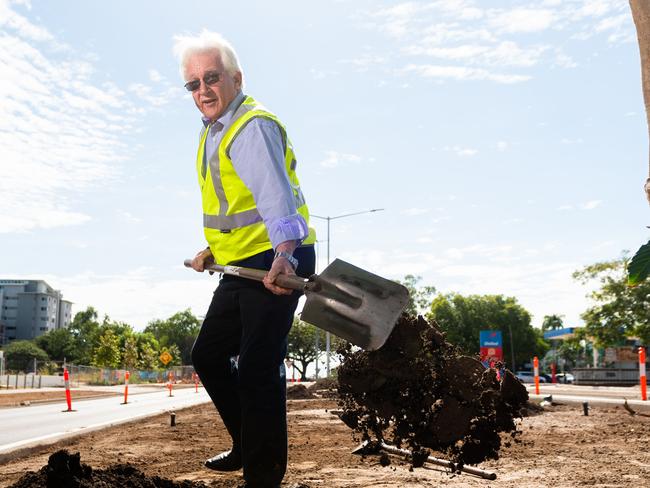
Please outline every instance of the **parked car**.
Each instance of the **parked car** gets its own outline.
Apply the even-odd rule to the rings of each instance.
[[[519,371],[515,373],[515,375],[522,383],[534,383],[534,376],[533,372],[529,371]],[[542,376],[540,376],[539,379],[540,383],[546,383],[546,379]]]
[[[556,374],[556,379],[558,383],[565,384],[571,384],[573,383],[575,378],[573,377],[575,376],[570,373],[560,373]]]

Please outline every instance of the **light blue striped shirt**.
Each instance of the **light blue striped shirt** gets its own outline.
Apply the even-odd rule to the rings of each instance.
[[[297,211],[293,193],[285,167],[283,139],[280,129],[274,121],[257,117],[250,121],[235,139],[230,149],[230,156],[236,172],[253,195],[258,210],[263,220],[274,249],[282,242],[296,240],[298,245],[308,236],[309,230],[304,218]],[[215,153],[223,136],[223,129],[230,125],[234,113],[246,96],[240,92],[223,113],[214,123],[210,124],[208,119],[202,118],[204,124],[209,132],[206,141],[204,165]]]

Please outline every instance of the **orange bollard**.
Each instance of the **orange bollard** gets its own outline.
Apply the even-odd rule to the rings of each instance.
[[[125,381],[124,398],[124,402],[121,404],[127,404],[128,402],[128,389],[130,373],[129,371],[125,371]]]
[[[169,393],[169,397],[171,397],[173,396],[172,391],[173,385],[173,373],[170,371],[168,375],[168,383]]]
[[[71,407],[71,397],[70,388],[69,373],[67,369],[65,369],[64,372],[64,379],[66,394],[67,410],[64,410],[64,412],[69,412],[73,411]]]
[[[646,352],[644,347],[639,347],[638,354],[639,352],[639,373],[640,377],[641,397],[642,400],[645,401],[647,400],[647,391],[646,368]]]
[[[534,367],[534,371],[535,391],[538,396],[540,394],[539,385],[539,365],[538,358],[535,356],[533,360]]]

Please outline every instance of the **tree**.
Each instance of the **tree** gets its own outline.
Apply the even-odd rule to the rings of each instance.
[[[75,355],[75,339],[71,331],[67,328],[61,328],[59,329],[52,330],[40,336],[35,339],[35,344],[46,352],[51,360],[62,361],[65,359],[72,359]]]
[[[410,274],[405,276],[403,281],[396,280],[397,282],[405,286],[409,293],[409,303],[403,311],[414,316],[419,314],[428,309],[436,290],[435,286],[425,286],[417,287],[418,283],[422,280],[422,276],[415,276]]]
[[[200,320],[192,314],[189,308],[185,310],[177,313],[165,320],[155,320],[150,322],[143,332],[150,332],[158,341],[162,348],[171,348],[173,344],[177,346],[182,364],[191,364],[191,349],[195,339],[200,329]]]
[[[124,343],[122,357],[122,362],[125,369],[132,369],[136,368],[139,362],[139,353],[136,335],[130,334],[124,339]]]
[[[501,295],[475,295],[465,296],[455,293],[444,295],[438,295],[433,301],[427,319],[435,321],[446,335],[447,340],[456,345],[466,354],[478,354],[480,350],[479,337],[481,330],[498,330],[502,331],[504,358],[508,364],[511,356],[510,337],[511,330],[515,354],[515,363],[520,364],[530,361],[533,356],[543,357],[549,347],[542,337],[541,331],[532,327],[530,314],[512,297],[505,297]]]
[[[75,362],[79,364],[91,364],[93,356],[93,352],[100,334],[100,326],[97,311],[92,307],[87,307],[86,310],[76,313],[68,328],[74,340],[74,346],[70,357],[66,357],[68,361]]]
[[[319,336],[319,341],[322,345],[325,340],[325,334],[314,326],[300,320],[296,317],[294,317],[293,325],[289,333],[288,342],[287,359],[293,361],[294,365],[301,375],[301,380],[306,382],[307,378],[306,374],[308,365],[316,360],[318,353],[316,346],[316,337]]]
[[[599,288],[587,295],[594,301],[595,305],[586,310],[581,316],[585,323],[585,333],[592,338],[597,347],[609,347],[623,344],[627,336],[638,336],[644,344],[650,344],[650,282],[644,281],[633,287],[627,286],[627,267],[629,260],[626,255],[617,260],[595,263],[575,272],[572,276],[583,284],[599,283]]]
[[[563,315],[558,315],[552,314],[554,315],[548,315],[544,316],[541,328],[543,332],[561,329],[564,327],[563,320]]]
[[[158,342],[152,333],[147,332],[136,334],[139,361],[137,366],[142,369],[151,370],[158,368],[159,364],[159,351],[160,347]]]
[[[92,359],[93,366],[115,368],[119,367],[121,362],[120,339],[111,328],[106,328],[99,338],[98,343],[93,352]]]
[[[18,340],[20,341],[15,341],[5,346],[4,351],[6,358],[8,370],[21,371],[31,371],[33,367],[33,363],[34,359],[40,362],[44,362],[49,360],[47,353],[42,349],[37,346],[34,342],[25,340]]]

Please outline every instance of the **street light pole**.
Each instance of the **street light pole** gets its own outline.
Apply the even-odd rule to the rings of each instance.
[[[512,372],[515,373],[515,358],[514,345],[512,333],[512,329],[510,323],[508,323],[509,334],[510,336],[510,340],[511,356]]]
[[[334,217],[328,216],[322,216],[311,214],[309,215],[312,217],[328,221],[327,222],[327,264],[330,265],[330,224],[332,220],[369,213],[372,213],[385,210],[382,208],[377,209],[373,209],[357,212],[339,215]],[[330,353],[331,335],[328,330],[326,333],[326,373],[328,378],[330,374]],[[318,347],[318,334],[317,336],[317,349]],[[318,364],[318,360],[317,358],[316,364]],[[318,371],[318,366],[316,366],[316,367]]]

